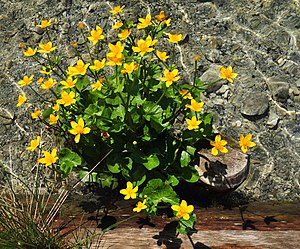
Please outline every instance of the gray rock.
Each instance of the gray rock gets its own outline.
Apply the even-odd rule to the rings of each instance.
[[[273,128],[277,125],[279,120],[279,116],[273,111],[270,111],[269,116],[267,122],[267,126],[272,129]]]
[[[220,66],[218,65],[212,64],[209,69],[203,73],[203,74],[200,78],[203,82],[207,82],[212,83],[214,84],[210,84],[207,88],[206,91],[207,93],[211,93],[215,92],[219,89],[220,89],[223,83],[224,82],[220,81],[217,80],[221,79],[219,77],[219,72]],[[214,83],[212,82],[216,82],[217,83]]]
[[[254,117],[254,116],[259,117],[267,113],[267,112],[269,108],[269,101],[267,97],[264,93],[249,93],[244,100],[244,101],[241,107],[241,113],[244,115]]]
[[[7,125],[12,124],[14,119],[14,115],[8,111],[8,110],[4,108],[0,108],[0,124]]]
[[[286,102],[289,96],[289,88],[290,86],[288,82],[285,80],[277,77],[267,78],[267,83],[272,93],[274,100],[284,103]]]
[[[300,79],[298,79],[295,83],[298,88],[300,88]]]
[[[216,91],[216,94],[224,94],[229,88],[230,87],[226,84],[223,84],[220,89]]]

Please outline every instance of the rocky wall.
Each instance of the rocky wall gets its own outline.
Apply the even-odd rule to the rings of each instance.
[[[251,166],[248,178],[238,190],[250,199],[261,200],[296,201],[300,199],[300,29],[300,0],[192,0],[188,1],[170,0],[147,1],[139,0],[126,1],[68,0],[0,0],[0,51],[1,55],[0,72],[0,161],[12,168],[14,172],[22,174],[31,169],[30,156],[24,149],[30,139],[41,133],[51,137],[50,131],[30,120],[30,105],[25,108],[16,108],[17,96],[23,92],[17,83],[24,75],[33,73],[35,65],[32,61],[24,57],[19,45],[22,41],[32,46],[41,40],[41,31],[35,26],[43,19],[52,19],[54,28],[58,35],[54,39],[66,56],[64,59],[67,65],[74,61],[75,55],[70,48],[70,42],[76,40],[78,35],[77,25],[79,21],[83,21],[92,29],[97,23],[102,27],[110,28],[109,11],[115,5],[126,5],[125,14],[134,21],[148,13],[155,15],[162,9],[171,18],[172,30],[185,34],[185,40],[177,49],[183,80],[188,81],[193,70],[193,59],[195,54],[200,54],[199,71],[204,81],[218,79],[218,69],[220,65],[231,66],[239,73],[233,84],[224,83],[210,88],[203,96],[207,109],[214,113],[216,130],[237,140],[240,134],[252,133],[257,146],[251,150]]]

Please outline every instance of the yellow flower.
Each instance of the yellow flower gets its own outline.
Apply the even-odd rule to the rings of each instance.
[[[176,217],[181,218],[185,219],[183,220],[188,220],[190,219],[190,215],[188,215],[194,211],[194,206],[192,205],[187,205],[187,202],[184,200],[182,200],[179,206],[177,205],[173,205],[171,206],[172,210],[176,211]]]
[[[49,124],[52,125],[53,125],[57,124],[58,118],[59,120],[59,115],[56,116],[52,114],[50,114],[49,120]]]
[[[99,90],[100,91],[103,85],[103,83],[104,79],[102,78],[103,79],[99,79],[96,81],[97,82],[91,85],[92,89],[92,91]]]
[[[162,22],[166,23],[167,26],[170,26],[170,21],[171,21],[170,17],[168,20],[164,13],[164,11],[160,11],[159,15],[157,15],[155,16],[156,20],[157,23],[161,23]]]
[[[215,140],[210,142],[211,146],[213,146],[212,151],[211,151],[214,156],[218,155],[218,151],[223,152],[221,153],[226,153],[228,152],[227,148],[223,147],[227,144],[227,141],[223,140],[222,140],[220,135],[216,135]]]
[[[171,18],[168,19],[164,21],[168,27],[169,25],[170,27]]]
[[[122,54],[116,54],[110,57],[107,54],[107,58],[108,60],[107,65],[111,66],[122,65],[122,61],[124,57],[124,55]]]
[[[91,36],[87,38],[94,43],[92,44],[94,45],[99,41],[104,39],[104,35],[102,35],[103,31],[103,29],[101,27],[97,26],[96,27],[96,31],[94,28],[91,32]]]
[[[135,208],[133,208],[133,212],[141,212],[141,210],[145,209],[148,207],[144,204],[146,203],[146,199],[144,199],[143,202],[140,201],[137,203]]]
[[[34,75],[29,76],[31,77],[26,76],[22,77],[24,78],[17,83],[20,84],[22,87],[27,85],[31,84],[32,80],[34,76]]]
[[[113,25],[112,26],[113,29],[117,29],[123,26],[123,22],[122,21],[118,21]]]
[[[178,72],[177,68],[172,71],[167,70],[169,69],[165,69],[164,72],[164,77],[160,77],[161,82],[162,81],[165,81],[166,87],[168,87],[174,82],[179,80],[180,78],[180,76],[177,76]]]
[[[59,104],[57,103],[52,107],[53,111],[57,112],[58,110],[59,112]]]
[[[41,71],[39,72],[42,74],[49,75],[52,71],[51,67],[47,67],[43,66]]]
[[[61,99],[58,99],[57,102],[58,104],[62,104],[66,107],[71,105],[75,103],[76,101],[76,99],[74,99],[75,95],[76,94],[72,91],[69,93],[63,90],[62,89],[61,95]]]
[[[42,20],[41,23],[42,24],[36,25],[41,28],[45,28],[51,25],[51,20],[47,21],[48,20]]]
[[[59,82],[63,85],[63,89],[66,89],[75,87],[75,85],[78,79],[77,78],[73,80],[71,76],[70,76],[64,81]]]
[[[220,69],[220,78],[228,80],[229,82],[233,82],[233,79],[238,75],[237,73],[233,73],[232,68],[230,65],[227,69],[225,67],[221,66]]]
[[[55,50],[56,48],[57,47],[52,47],[52,43],[50,40],[50,42],[43,44],[39,44],[39,47],[42,49],[37,51],[40,53],[49,53]]]
[[[104,68],[105,66],[105,57],[102,61],[96,60],[94,60],[93,65],[89,67],[91,70],[98,71]]]
[[[116,44],[116,45],[109,43],[108,46],[110,50],[110,51],[106,56],[108,60],[107,65],[113,66],[118,65],[122,65],[122,61],[124,57],[124,55],[122,53],[124,49],[124,48],[119,40]]]
[[[73,67],[74,66],[69,66],[68,69],[67,73],[69,76],[84,75],[86,74],[87,68],[88,68],[90,64],[89,63],[85,64],[84,63],[82,60],[78,60],[76,65]]]
[[[44,157],[39,159],[38,162],[42,164],[45,164],[46,168],[48,166],[52,166],[50,165],[55,164],[58,159],[57,155],[56,157],[57,150],[55,149],[53,149],[51,153],[43,150],[42,152],[44,155]]]
[[[122,66],[124,67],[121,71],[122,74],[126,74],[126,73],[130,74],[139,67],[138,66],[138,65],[133,62],[132,62],[129,64],[126,63]]]
[[[193,98],[190,92],[188,91],[190,90],[184,89],[180,90],[179,89],[179,93],[182,95],[183,99],[193,99]]]
[[[154,45],[155,45],[158,40],[152,40],[151,36],[148,36],[145,40],[141,39],[137,41],[137,47],[133,46],[132,45],[132,50],[135,52],[139,52],[142,57],[146,52],[151,52],[155,49],[150,47]]]
[[[71,125],[72,129],[68,131],[72,134],[75,135],[75,140],[74,138],[75,143],[77,143],[81,140],[80,139],[81,134],[88,134],[90,132],[90,128],[86,127],[84,127],[84,122],[83,118],[80,118],[77,124],[75,121],[71,121]]]
[[[19,95],[18,98],[18,102],[16,106],[19,107],[20,106],[27,100],[25,92],[23,95]]]
[[[121,8],[121,6],[117,6],[113,8],[114,9],[110,11],[113,15],[114,13],[114,15],[119,13],[122,12],[123,8],[124,10],[125,5],[124,4]]]
[[[162,22],[166,20],[167,18],[164,13],[164,11],[160,11],[159,15],[156,15],[155,17],[157,21],[158,22]]]
[[[204,102],[199,102],[199,103],[193,99],[191,99],[191,104],[186,104],[185,106],[191,110],[195,112],[199,112],[202,111],[202,108],[204,104]]]
[[[29,150],[33,152],[39,145],[40,143],[40,136],[37,136],[37,139],[33,140],[31,140],[30,145],[30,146],[25,149],[28,150]]]
[[[244,137],[241,133],[240,138],[239,144],[241,147],[241,149],[243,153],[246,153],[248,151],[248,147],[253,147],[257,145],[255,143],[251,141],[252,135],[250,134],[246,135],[246,137]]]
[[[41,111],[39,110],[37,110],[32,113],[31,114],[32,119],[36,119],[41,115]]]
[[[177,43],[182,40],[182,34],[168,34],[168,38],[169,37],[167,40],[172,43]]]
[[[139,29],[142,29],[147,27],[151,25],[151,16],[152,15],[148,14],[147,13],[146,18],[140,18],[138,19],[140,23],[137,25],[138,30]]]
[[[42,78],[41,76],[37,82],[38,85],[40,85],[44,80],[43,76]]]
[[[121,189],[120,192],[121,194],[125,195],[124,199],[127,200],[131,198],[134,199],[136,199],[137,194],[136,193],[138,190],[138,186],[137,186],[133,188],[133,184],[131,182],[127,182],[127,186],[126,189]]]
[[[116,44],[117,45],[114,45],[110,43],[109,42],[108,46],[110,50],[110,53],[109,51],[108,56],[119,55],[121,55],[124,49],[124,45],[123,47],[122,44],[119,40]]]
[[[192,119],[186,119],[186,121],[188,125],[188,130],[191,130],[198,129],[200,124],[202,123],[202,120],[197,120],[196,116],[193,116]]]
[[[50,89],[56,84],[58,83],[51,78],[50,78],[42,84],[41,87],[43,89],[49,90]]]
[[[36,54],[37,50],[38,49],[33,49],[30,47],[26,50],[28,51],[24,51],[24,55],[28,57],[34,56]]]
[[[156,54],[159,58],[160,60],[165,61],[167,61],[165,60],[169,58],[170,57],[166,55],[168,54],[165,52],[161,52],[158,50],[156,50]]]
[[[132,30],[130,29],[125,29],[122,33],[118,34],[118,37],[121,39],[119,40],[124,40],[128,38],[130,35]]]

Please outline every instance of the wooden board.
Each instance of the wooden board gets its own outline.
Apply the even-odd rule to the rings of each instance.
[[[198,219],[194,232],[189,235],[176,235],[175,223],[174,218],[169,218],[165,215],[146,220],[144,214],[139,214],[133,218],[129,219],[135,214],[131,211],[135,203],[121,201],[123,202],[118,203],[119,208],[109,212],[105,222],[101,214],[96,218],[95,212],[87,213],[79,219],[88,221],[82,231],[82,235],[88,230],[101,233],[101,228],[107,220],[126,221],[121,223],[115,228],[106,232],[95,241],[92,248],[111,248],[115,249],[144,248],[154,249],[158,248],[177,249],[186,249],[191,248],[201,249],[216,248],[220,249],[239,248],[262,248],[283,249],[288,248],[295,249],[300,248],[300,211],[299,204],[265,203],[253,203],[243,206],[227,209],[222,208],[224,207],[202,208],[196,207],[196,212]],[[55,222],[60,223],[59,219]]]

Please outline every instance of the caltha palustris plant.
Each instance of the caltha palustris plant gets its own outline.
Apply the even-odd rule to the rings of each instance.
[[[65,138],[65,147],[57,154],[55,147],[50,151],[42,151],[44,156],[38,162],[53,168],[64,176],[68,176],[75,166],[81,177],[86,176],[93,165],[97,165],[95,171],[89,175],[89,181],[97,182],[103,187],[116,188],[119,183],[124,199],[140,199],[133,211],[137,212],[144,211],[150,216],[156,214],[161,204],[171,207],[179,221],[178,231],[185,233],[192,228],[196,220],[193,206],[180,199],[173,188],[183,181],[193,183],[198,181],[200,176],[195,168],[196,142],[203,139],[209,140],[212,146],[212,154],[217,156],[219,152],[226,153],[226,142],[220,135],[216,135],[214,141],[209,139],[214,136],[212,128],[212,114],[203,110],[204,103],[200,100],[200,93],[205,91],[207,85],[199,79],[196,72],[199,56],[194,56],[195,72],[193,82],[189,83],[182,82],[178,67],[175,63],[176,47],[182,39],[182,35],[171,31],[170,24],[171,19],[166,17],[163,10],[153,18],[149,13],[143,18],[139,18],[137,24],[123,18],[123,6],[116,6],[111,11],[112,31],[105,31],[98,25],[90,30],[81,22],[78,27],[84,43],[79,46],[75,41],[71,45],[77,54],[76,64],[67,67],[62,64],[63,55],[56,55],[56,46],[51,39],[51,20],[42,20],[38,26],[46,31],[39,48],[24,47],[24,55],[33,58],[41,76],[27,75],[18,83],[40,95],[40,104],[32,104],[32,118],[39,120],[55,130],[61,137]],[[230,66],[226,68],[222,66],[220,70],[220,80],[232,81],[237,75]],[[255,145],[251,140],[251,135],[241,136],[240,143],[243,152]],[[27,102],[25,93],[19,96],[18,107]],[[31,141],[31,149],[33,152],[41,140],[37,139]],[[174,123],[181,123],[181,128],[174,131]],[[159,49],[164,45],[170,48],[170,52]],[[32,86],[32,82],[37,78],[37,86]],[[49,93],[52,97],[46,99],[44,93]],[[36,92],[36,87],[42,88]]]

